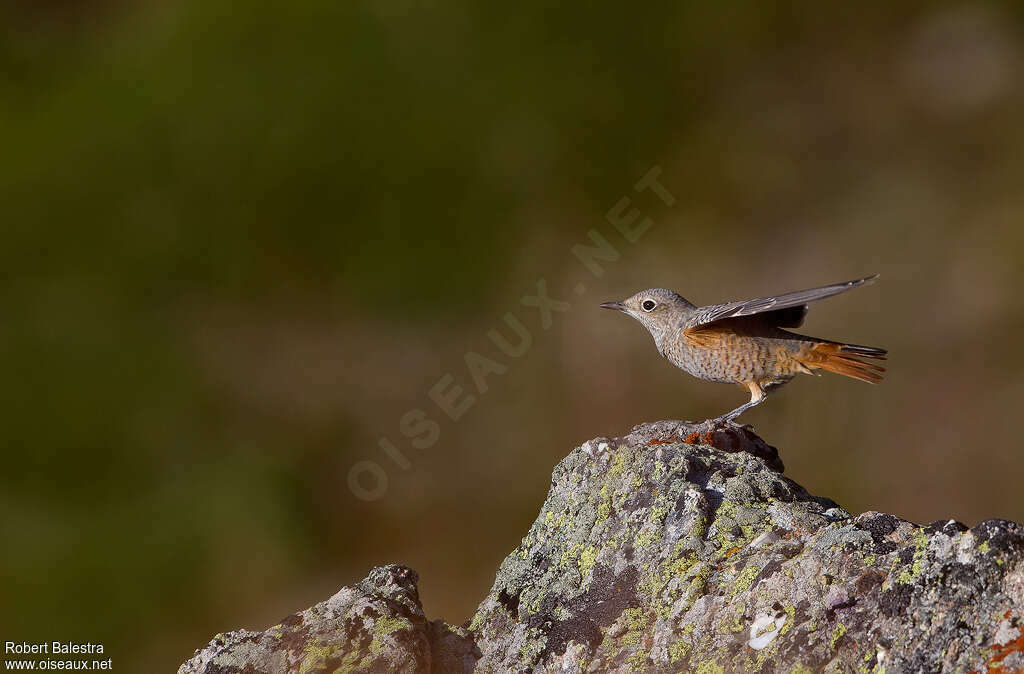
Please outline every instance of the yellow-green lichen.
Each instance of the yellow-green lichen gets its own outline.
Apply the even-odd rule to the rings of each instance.
[[[743,620],[743,614],[745,610],[745,604],[740,602],[735,613],[732,616],[731,620],[727,618],[720,622],[719,626],[721,631],[725,632],[726,631],[736,633],[744,630],[746,626]]]
[[[533,615],[539,612],[541,604],[548,593],[547,585],[536,588],[531,587],[523,590],[520,595],[520,609],[527,615]]]
[[[412,625],[410,621],[404,618],[396,618],[388,616],[382,616],[374,622],[373,632],[376,637],[381,638],[395,631],[412,629]]]
[[[696,573],[690,584],[690,587],[687,594],[687,604],[686,608],[689,609],[698,598],[706,591],[708,582],[711,572],[711,568],[706,564],[701,564],[698,568]]]
[[[837,627],[833,630],[830,641],[830,645],[831,649],[835,649],[838,642],[843,636],[847,631],[847,627],[841,623],[836,626]]]
[[[784,610],[787,615],[787,618],[784,625],[780,631],[780,635],[785,635],[792,627],[795,623],[795,606],[791,605],[784,606]]]
[[[305,647],[299,669],[299,674],[303,674],[321,669],[331,658],[335,657],[340,649],[338,645],[323,644],[319,642],[315,642]],[[371,644],[371,652],[373,649],[373,644]],[[379,651],[372,651],[376,653]]]
[[[697,561],[697,557],[695,553],[689,553],[672,561],[669,565],[669,569],[671,573],[680,576],[684,575]]]
[[[717,515],[731,519],[735,519],[737,514],[736,505],[734,502],[727,500],[723,500],[717,511]]]
[[[715,535],[719,548],[719,553],[731,548],[732,536],[730,532],[734,523],[730,520],[724,522],[720,519],[714,523]]]
[[[676,640],[668,647],[670,661],[674,664],[686,656],[690,649],[690,645],[681,640]]]
[[[695,674],[724,674],[725,670],[724,667],[715,661],[707,660],[700,663],[695,670]]]
[[[624,610],[621,618],[625,624],[626,628],[626,632],[619,640],[620,645],[625,646],[636,646],[640,644],[643,638],[646,626],[645,611],[640,608],[633,608]]]
[[[613,478],[617,477],[624,472],[627,458],[626,454],[620,452],[616,456],[608,473],[609,477]]]
[[[648,652],[643,649],[637,649],[627,660],[627,662],[630,666],[630,672],[646,672],[648,669],[648,665],[647,661],[648,657]]]
[[[915,546],[912,565],[910,569],[903,568],[896,579],[896,583],[905,584],[910,584],[920,575],[923,570],[923,562],[927,552],[928,539],[926,534],[923,529],[917,529],[913,535]]]
[[[760,572],[760,569],[754,566],[746,568],[738,575],[733,583],[729,588],[728,593],[731,598],[749,589],[754,580]]]
[[[543,650],[546,642],[546,639],[538,629],[534,628],[527,628],[525,642],[520,649],[519,654],[522,664],[530,665],[535,661]]]
[[[639,532],[634,539],[634,547],[639,548],[643,548],[655,542],[659,537],[658,530],[654,527],[649,527]]]
[[[571,546],[568,546],[564,549],[559,562],[561,567],[569,567],[570,565],[578,556],[583,547],[583,543],[577,543]]]
[[[587,578],[595,564],[598,553],[597,547],[590,546],[581,551],[577,564],[580,572],[581,578],[585,584],[588,582]]]
[[[608,520],[610,516],[612,508],[612,498],[609,492],[608,484],[606,483],[601,488],[600,493],[601,501],[598,506],[598,512],[595,524],[601,524]]]
[[[374,637],[369,647],[370,651],[375,654],[379,654],[384,648],[383,638],[396,631],[413,629],[411,622],[403,618],[396,618],[388,616],[383,616],[374,621],[373,630]]]
[[[360,658],[360,651],[356,648],[344,653],[334,670],[335,674],[353,674],[357,672],[364,672],[369,670],[374,662],[372,656],[366,655]],[[304,662],[300,667],[299,671],[303,673],[310,671]]]
[[[702,516],[698,516],[695,520],[690,530],[690,535],[698,539],[702,539],[706,533],[707,525],[705,518]]]

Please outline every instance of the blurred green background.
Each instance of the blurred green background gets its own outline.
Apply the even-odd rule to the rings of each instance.
[[[575,445],[597,435],[619,435],[643,420],[716,416],[745,400],[743,391],[692,380],[660,359],[640,325],[596,307],[650,285],[674,288],[698,304],[738,299],[881,273],[879,284],[814,306],[804,332],[891,349],[891,376],[878,388],[837,377],[801,378],[744,418],[781,451],[790,477],[856,512],[877,508],[915,521],[1024,519],[1024,462],[1016,423],[1024,397],[1021,284],[1024,279],[1024,9],[1017,3],[653,3],[637,5],[297,0],[290,2],[37,0],[0,5],[0,363],[3,367],[0,628],[3,639],[101,641],[120,671],[170,671],[219,630],[265,627],[358,579],[375,563],[404,562],[419,570],[427,615],[465,621],[540,507],[553,465]],[[461,421],[447,421],[426,393],[447,372],[468,390],[465,351],[476,350],[509,365]],[[598,229],[623,253],[595,280],[568,251]],[[373,503],[352,497],[347,471],[358,460],[377,461],[390,476],[386,495]],[[604,216],[625,195],[656,224],[636,244],[626,245]],[[486,340],[510,310],[534,335],[529,353],[512,362]],[[440,422],[440,440],[428,450],[414,450],[399,432],[399,418],[416,407]],[[573,305],[543,331],[537,310],[518,303],[543,277],[551,295]],[[671,208],[631,187],[653,165],[677,200]],[[376,445],[389,437],[413,463],[400,471]]]

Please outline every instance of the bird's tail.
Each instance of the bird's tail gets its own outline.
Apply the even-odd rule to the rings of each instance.
[[[883,360],[887,358],[887,351],[878,348],[831,342],[816,342],[798,360],[809,369],[822,369],[873,384],[881,383],[886,368],[880,365],[860,360],[860,358]]]

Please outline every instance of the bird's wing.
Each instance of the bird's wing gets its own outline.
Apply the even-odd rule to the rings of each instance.
[[[745,316],[805,305],[809,302],[829,297],[863,285],[872,283],[879,275],[875,275],[846,282],[793,292],[777,296],[725,303],[698,308],[686,323],[687,330],[725,319]]]
[[[806,304],[780,309],[776,309],[759,314],[757,318],[762,320],[767,324],[775,327],[784,328],[797,328],[802,325],[809,308]]]

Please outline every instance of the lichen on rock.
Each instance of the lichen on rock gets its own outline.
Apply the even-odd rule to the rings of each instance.
[[[501,563],[492,589],[463,629],[427,621],[419,604],[413,571],[397,566],[376,568],[366,580],[262,633],[240,631],[218,637],[183,665],[178,673],[388,671],[427,672],[852,672],[1013,671],[1024,667],[1024,526],[994,519],[970,529],[951,520],[922,527],[890,515],[869,512],[853,517],[829,499],[816,497],[783,475],[778,453],[750,431],[676,422],[641,425],[622,438],[597,438],[572,451],[554,470],[550,491],[537,518],[518,547]]]
[[[205,648],[199,650],[178,669],[179,674],[208,674],[296,672],[302,674],[329,672],[401,672],[460,671],[471,669],[478,655],[467,631],[438,622],[431,623],[426,620],[418,597],[416,573],[406,567],[392,565],[373,569],[366,579],[354,586],[343,588],[331,598],[305,611],[288,616],[280,623],[261,633],[242,630],[216,636]]]

